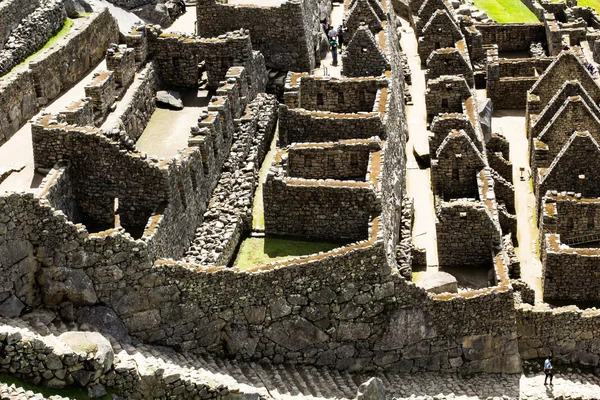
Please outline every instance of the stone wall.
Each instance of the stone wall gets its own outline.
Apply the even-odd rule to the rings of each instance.
[[[435,155],[440,145],[446,138],[450,132],[454,130],[459,131],[464,131],[471,139],[473,143],[479,150],[483,150],[483,145],[482,141],[478,139],[471,121],[464,113],[438,113],[433,119],[430,125],[430,130],[434,135],[429,137],[429,147],[431,155]],[[431,96],[431,91],[427,93]]]
[[[339,182],[293,178],[286,178],[269,172],[263,190],[265,233],[270,234],[336,240],[342,239],[361,240],[366,239],[370,220],[381,211],[381,194],[368,182],[345,181]]]
[[[29,119],[38,112],[40,106],[57,97],[62,91],[80,79],[88,72],[90,68],[101,60],[109,43],[118,41],[118,24],[106,9],[89,15],[79,30],[69,33],[65,39],[51,49],[39,56],[38,61],[30,63],[29,69],[14,72],[0,82],[0,139],[0,144],[7,140]]]
[[[465,79],[459,76],[442,76],[436,79],[431,79],[427,81],[427,89],[425,97],[428,121],[437,115],[443,113],[461,113],[463,110],[463,102],[472,95]]]
[[[347,114],[343,114],[315,111],[309,111],[302,109],[291,109],[282,104],[279,109],[279,139],[281,147],[297,142],[323,142],[336,141],[342,139],[366,139],[373,136],[386,137],[384,126],[379,113]]]
[[[29,70],[23,70],[11,74],[0,80],[0,146],[4,143],[30,118],[40,109],[37,102],[36,84],[33,73]]]
[[[107,9],[103,9],[88,16],[80,28],[68,34],[63,40],[63,44],[52,47],[41,56],[37,61],[30,63],[29,67],[33,72],[35,79],[37,96],[48,101],[55,99],[64,90],[82,78],[87,72],[104,58],[106,50],[110,43],[118,43],[119,28],[116,21]]]
[[[42,48],[51,37],[62,28],[66,20],[67,16],[62,0],[46,0],[43,5],[30,14],[26,16],[16,28],[10,34],[4,47],[0,52],[0,76],[5,75],[29,56]]]
[[[296,177],[308,179],[328,179],[365,181],[371,152],[381,150],[381,141],[376,137],[371,140],[354,140],[326,143],[293,144],[287,148],[287,163],[285,167],[286,175],[290,177]]]
[[[527,102],[527,93],[539,78],[536,76],[526,77],[502,77],[497,81],[487,80],[486,87],[489,99],[491,99],[495,109],[525,109]]]
[[[500,232],[494,224],[492,216],[484,204],[476,202],[457,201],[442,204],[438,214],[436,225],[438,256],[439,266],[480,267],[492,268],[495,248],[501,244]]]
[[[555,362],[575,365],[586,368],[597,367],[600,357],[600,350],[598,346],[600,339],[598,335],[600,327],[600,316],[598,311],[584,310],[574,307],[551,308],[542,306],[534,306],[523,304],[517,308],[517,321],[519,350],[523,359],[543,358],[552,355]]]
[[[134,93],[121,101],[129,101],[123,112],[119,115],[115,115],[110,119],[115,121],[109,130],[116,129],[123,131],[125,135],[135,141],[141,136],[156,108],[155,100],[156,92],[161,85],[156,69],[155,65],[152,61],[142,69],[136,78],[138,82],[134,82]]]
[[[207,76],[209,88],[216,89],[225,78],[230,67],[237,66],[244,67],[248,78],[249,89],[252,97],[265,90],[267,78],[263,55],[253,49],[248,30],[244,30],[229,32],[218,38],[202,38],[194,35],[164,34],[150,25],[143,28],[135,29],[130,36],[142,35],[146,40],[141,40],[135,44],[136,48],[148,46],[148,50],[155,60],[160,78],[165,84],[175,86],[198,87],[200,77],[199,63],[204,60],[204,66]]]
[[[186,254],[187,259],[201,265],[227,266],[231,264],[237,248],[245,233],[251,230],[253,197],[259,180],[258,171],[263,161],[274,134],[277,120],[277,102],[274,97],[261,94],[249,106],[252,110],[251,114],[246,114],[234,135],[230,154],[224,165],[224,169],[208,203],[208,207],[201,225],[197,229],[195,238]]]
[[[304,76],[300,78],[299,99],[298,107],[311,111],[327,111],[337,113],[347,113],[372,112],[378,90],[383,87],[387,87],[387,80],[374,78],[357,78],[340,80],[333,78],[325,78]]]
[[[12,31],[17,28],[23,19],[35,11],[41,4],[41,0],[9,0],[0,2],[0,13],[3,17],[0,21],[0,50],[2,50],[7,40],[10,36]]]
[[[489,23],[479,23],[473,24],[482,35],[484,45],[491,44],[498,44],[498,51],[529,51],[530,43],[537,42],[545,43],[546,39],[544,23],[540,22],[538,23],[513,23],[509,24]]]
[[[455,75],[464,78],[469,87],[473,87],[474,83],[473,78],[473,71],[464,41],[457,42],[457,48],[445,48],[432,51],[426,61],[427,70],[425,75],[426,81],[436,79],[448,75]]]
[[[317,45],[313,34],[321,31],[319,17],[310,12],[315,6],[316,0],[304,0],[300,2],[285,2],[278,6],[260,7],[219,3],[214,0],[203,0],[197,2],[197,33],[203,37],[214,37],[242,28],[249,29],[253,43],[253,47],[258,50],[264,55],[267,66],[281,70],[308,71],[315,67],[316,61],[315,57]]]

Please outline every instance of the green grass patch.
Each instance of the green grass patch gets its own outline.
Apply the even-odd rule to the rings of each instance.
[[[91,400],[92,398],[88,395],[87,390],[80,388],[72,388],[72,387],[61,389],[53,389],[34,385],[23,381],[7,374],[0,374],[0,382],[8,385],[9,386],[14,384],[17,387],[21,387],[26,391],[30,390],[36,394],[42,394],[46,398],[57,395],[66,398],[77,400]],[[107,389],[107,395],[100,397],[99,400],[111,400],[111,394]]]
[[[579,6],[584,7],[591,7],[595,9],[596,11],[600,12],[600,0],[579,0],[578,3]]]
[[[489,17],[500,23],[520,23],[539,22],[536,16],[519,0],[474,0],[474,5],[479,9],[486,12]]]
[[[332,250],[346,244],[343,242],[337,242],[311,241],[309,240],[267,236],[265,237],[250,237],[244,240],[241,245],[234,265],[244,269],[269,263],[275,261]]]

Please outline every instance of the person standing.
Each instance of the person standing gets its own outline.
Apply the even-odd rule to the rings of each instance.
[[[339,25],[337,29],[337,34],[340,51],[343,47],[343,30],[342,25]]]
[[[544,368],[545,378],[544,385],[548,385],[547,381],[549,376],[550,380],[549,386],[553,386],[552,381],[553,377],[552,370],[552,365],[551,361],[552,357],[550,356],[545,360],[544,364]]]
[[[330,26],[330,29],[328,33],[328,39],[329,37],[330,41],[332,40],[336,40],[338,35],[337,30],[332,26]]]
[[[333,66],[337,66],[338,62],[338,44],[335,38],[331,38],[329,44],[332,56],[332,60],[333,60],[332,64]]]

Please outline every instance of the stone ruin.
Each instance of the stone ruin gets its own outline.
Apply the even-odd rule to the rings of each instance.
[[[93,398],[111,392],[115,398],[261,398],[294,395],[325,398],[381,398],[409,395],[400,383],[409,376],[480,376],[523,373],[524,361],[554,355],[559,362],[576,367],[598,367],[599,314],[595,309],[561,308],[541,302],[598,302],[597,262],[600,149],[600,87],[583,64],[595,60],[598,14],[584,7],[527,2],[542,22],[509,26],[460,14],[460,4],[443,0],[354,0],[343,3],[346,48],[341,55],[341,76],[320,76],[314,69],[321,61],[323,19],[332,11],[330,1],[306,0],[264,5],[198,0],[195,33],[181,33],[147,23],[124,29],[106,7],[85,15],[72,12],[85,1],[3,0],[0,7],[8,17],[0,21],[0,158],[19,153],[15,162],[0,163],[0,372],[40,386],[85,388]],[[520,248],[525,227],[517,212],[523,185],[515,180],[520,163],[512,132],[495,131],[496,116],[481,112],[486,96],[496,109],[521,111],[530,164],[542,276],[541,289],[532,288]],[[247,237],[285,237],[336,243],[334,248],[243,267],[237,257]],[[433,250],[416,247],[418,219],[426,206],[413,198],[410,170],[425,171],[431,182]],[[424,92],[418,94],[423,118],[415,125],[405,94],[419,84],[411,78],[407,51],[418,57],[411,74],[422,80]],[[158,8],[159,1],[110,1],[125,10]],[[279,98],[266,92],[274,79],[267,68],[286,74]],[[72,17],[76,27],[49,48],[43,46],[65,23]],[[174,94],[178,110],[164,110],[158,97]],[[415,163],[411,150],[417,139],[428,149]],[[422,269],[435,270],[433,281],[418,280]],[[264,212],[263,227],[254,222],[257,202]],[[526,52],[517,58],[502,57],[509,51]],[[176,9],[164,26],[180,15]]]

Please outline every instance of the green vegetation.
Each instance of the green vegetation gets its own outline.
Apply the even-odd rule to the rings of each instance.
[[[579,6],[584,7],[591,7],[595,9],[596,11],[600,12],[600,0],[579,0],[578,3]]]
[[[91,400],[87,393],[87,390],[80,388],[74,388],[54,389],[38,386],[28,383],[6,374],[0,374],[0,382],[1,382],[9,386],[14,384],[17,387],[21,387],[26,391],[31,390],[32,392],[42,394],[45,398],[56,395],[75,400]],[[101,400],[111,400],[111,393],[106,393],[108,394],[99,398]]]
[[[489,17],[500,23],[522,23],[539,22],[536,16],[519,0],[474,0],[474,5],[482,11],[485,11]]]
[[[240,247],[237,258],[234,265],[244,269],[269,263],[278,260],[287,259],[305,255],[328,251],[346,244],[329,242],[300,240],[291,238],[273,237],[267,236],[265,237],[250,237],[243,241]]]

